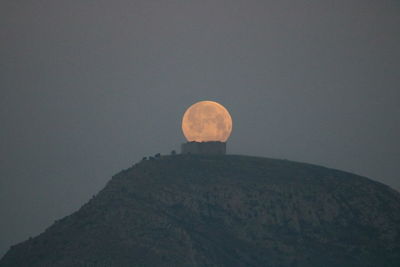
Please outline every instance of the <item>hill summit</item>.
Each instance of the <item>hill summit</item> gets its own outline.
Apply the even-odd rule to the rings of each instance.
[[[365,266],[400,266],[400,194],[387,186],[357,175],[313,165],[282,160],[234,155],[172,155],[145,160],[115,175],[100,192],[76,212],[56,222],[42,234],[12,247],[0,261],[0,266],[161,266]]]

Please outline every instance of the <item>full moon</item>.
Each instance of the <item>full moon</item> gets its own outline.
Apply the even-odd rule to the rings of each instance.
[[[232,119],[229,113],[225,107],[218,103],[213,101],[201,101],[194,104],[187,109],[183,116],[182,123],[182,130],[185,137],[188,141],[202,142],[215,141],[226,142],[230,135],[232,130]]]

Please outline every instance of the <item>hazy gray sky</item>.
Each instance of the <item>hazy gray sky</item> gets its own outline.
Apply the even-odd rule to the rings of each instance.
[[[102,188],[112,175],[146,156],[178,150],[184,139],[180,129],[181,117],[188,106],[200,100],[217,100],[230,111],[234,121],[233,132],[228,142],[228,153],[254,155],[308,162],[357,173],[400,189],[400,149],[399,142],[400,120],[400,1],[340,1],[250,1],[182,1],[105,1],[3,0],[0,7],[0,256],[11,245],[38,234],[58,219],[76,210]]]

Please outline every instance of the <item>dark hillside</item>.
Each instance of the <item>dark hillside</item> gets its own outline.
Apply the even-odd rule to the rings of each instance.
[[[39,236],[12,247],[0,262],[1,266],[234,266],[400,266],[400,194],[384,185],[353,174],[313,165],[282,160],[242,156],[186,156],[176,155],[143,161],[115,175],[103,190],[78,211],[58,221]]]

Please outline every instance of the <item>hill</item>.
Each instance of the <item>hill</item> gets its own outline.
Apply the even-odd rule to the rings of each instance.
[[[357,175],[313,165],[282,160],[232,155],[218,156],[192,156],[174,155],[145,160],[115,175],[100,192],[76,212],[56,222],[42,234],[12,247],[0,261],[1,266],[230,266],[400,266],[400,194],[387,186]]]

